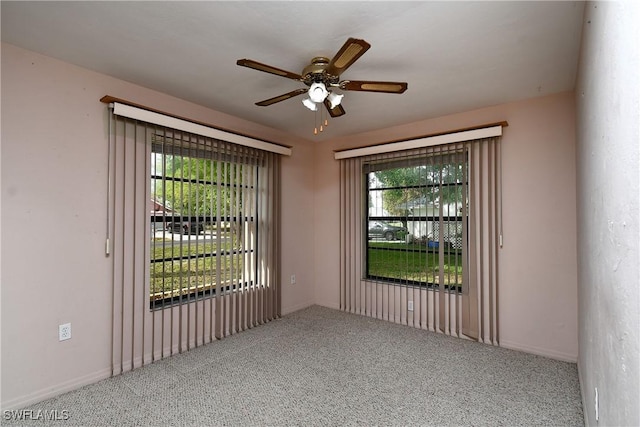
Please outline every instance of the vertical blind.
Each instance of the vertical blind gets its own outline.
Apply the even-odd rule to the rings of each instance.
[[[108,250],[113,262],[113,281],[112,374],[116,375],[174,354],[182,352],[269,321],[281,316],[279,278],[279,188],[280,162],[278,154],[112,114],[109,121],[110,159]]]
[[[477,140],[340,159],[340,306],[342,310],[492,344],[498,344],[497,309],[498,269],[498,250],[501,237],[500,142],[499,136]],[[392,231],[376,232],[376,227],[386,226],[391,223],[398,225],[383,229]]]

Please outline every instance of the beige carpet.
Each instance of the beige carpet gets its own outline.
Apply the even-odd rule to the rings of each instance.
[[[3,420],[1,425],[40,426],[135,426],[404,426],[422,425],[499,426],[584,425],[576,365],[442,335],[315,306],[242,333],[29,407],[34,415],[66,412],[68,419],[57,421],[34,420],[17,422]]]

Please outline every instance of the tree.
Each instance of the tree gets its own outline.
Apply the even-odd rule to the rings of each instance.
[[[409,202],[420,198],[424,193],[424,188],[417,187],[426,183],[426,170],[422,165],[417,167],[397,168],[384,170],[375,172],[369,177],[370,181],[370,188],[375,188],[375,180],[379,182],[381,187],[386,189],[382,190],[382,196],[383,208],[392,216],[397,216],[402,217],[403,226],[407,228],[407,221]]]
[[[216,217],[218,213],[218,203],[221,216],[226,216],[238,210],[242,211],[243,199],[241,181],[243,165],[234,163],[213,161],[206,159],[167,155],[158,155],[156,159],[155,170],[164,172],[155,175],[164,175],[165,179],[156,179],[152,189],[156,199],[160,200],[175,212],[185,216]]]
[[[369,176],[369,188],[382,188],[383,196],[383,207],[392,216],[402,217],[401,222],[407,228],[407,218],[413,205],[420,204],[447,204],[456,202],[462,203],[463,197],[461,185],[448,185],[446,184],[462,183],[465,176],[466,163],[453,160],[448,162],[446,157],[443,162],[439,159],[433,163],[426,161],[422,165],[402,167],[377,171]],[[377,186],[376,181],[382,185]]]

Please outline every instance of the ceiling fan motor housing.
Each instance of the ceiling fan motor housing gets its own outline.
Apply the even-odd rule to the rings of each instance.
[[[337,86],[338,84],[339,77],[330,75],[326,73],[326,69],[329,63],[329,59],[325,57],[314,57],[309,65],[302,70],[303,81],[307,86],[311,86],[314,83],[323,83],[327,86]]]

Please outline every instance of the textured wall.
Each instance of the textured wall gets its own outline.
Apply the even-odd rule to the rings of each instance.
[[[640,7],[637,1],[590,3],[585,10],[582,51],[576,90],[577,110],[578,251],[579,305],[579,367],[587,424],[596,426],[595,407],[595,388],[599,391],[599,424],[611,426],[640,426],[640,287],[639,266],[640,127],[640,30]]]

